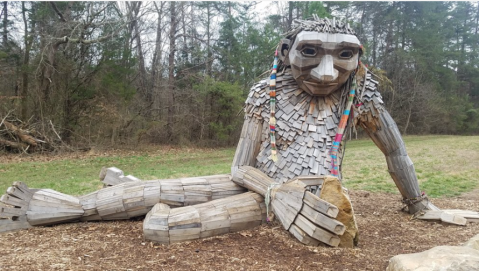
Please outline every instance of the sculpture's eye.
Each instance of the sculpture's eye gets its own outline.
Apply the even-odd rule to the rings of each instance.
[[[302,55],[308,57],[312,57],[316,56],[317,52],[318,51],[314,48],[310,47],[307,47],[301,50]]]
[[[344,59],[348,59],[352,58],[354,54],[352,50],[344,50],[339,53],[339,58]]]

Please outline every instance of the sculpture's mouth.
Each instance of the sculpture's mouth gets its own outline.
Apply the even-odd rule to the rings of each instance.
[[[333,86],[337,86],[338,84],[337,80],[336,82],[319,83],[308,81],[303,81],[306,86],[307,84],[308,88],[321,88]]]

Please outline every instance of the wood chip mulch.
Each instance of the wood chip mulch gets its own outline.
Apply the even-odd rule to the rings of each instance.
[[[456,226],[410,219],[409,215],[400,211],[401,205],[398,195],[360,191],[350,191],[360,233],[360,242],[358,247],[353,249],[322,247],[310,247],[302,245],[276,223],[260,226],[254,229],[196,241],[167,246],[145,241],[142,235],[142,219],[123,221],[71,223],[49,227],[39,227],[11,233],[0,234],[0,270],[203,270],[385,270],[390,258],[398,254],[419,252],[441,245],[460,245],[479,233],[479,223],[469,223],[465,226]],[[433,199],[434,204],[441,208],[450,209],[463,209],[479,211],[478,190],[460,197],[452,198]]]

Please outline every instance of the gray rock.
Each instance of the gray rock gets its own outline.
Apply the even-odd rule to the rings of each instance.
[[[469,247],[475,249],[479,251],[479,234],[477,235],[472,238],[466,243],[464,245],[465,247]]]
[[[470,271],[479,270],[479,250],[477,250],[467,246],[439,246],[423,252],[411,254],[403,254],[395,256],[390,259],[389,264],[386,271]]]

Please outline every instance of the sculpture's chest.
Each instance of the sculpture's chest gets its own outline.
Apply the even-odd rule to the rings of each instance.
[[[285,76],[277,81],[276,128],[276,142],[278,150],[278,160],[275,164],[269,157],[271,153],[271,147],[269,137],[269,125],[263,125],[263,135],[259,153],[256,158],[256,167],[277,181],[283,182],[299,175],[329,175],[331,168],[331,159],[329,154],[337,129],[343,109],[341,105],[346,97],[340,97],[341,92],[325,97],[312,96],[300,90],[292,79]],[[268,86],[261,82],[250,94],[247,104],[246,110],[257,117],[263,119],[264,123],[268,124],[270,116]]]

